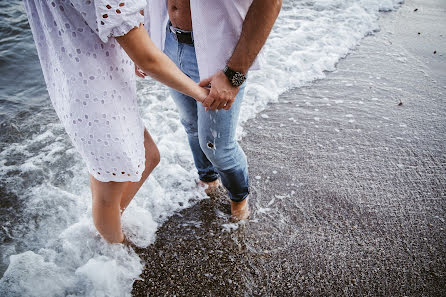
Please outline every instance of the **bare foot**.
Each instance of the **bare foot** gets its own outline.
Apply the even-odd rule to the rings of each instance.
[[[219,179],[215,179],[217,180],[211,182],[207,182],[199,181],[199,185],[205,188],[205,192],[208,196],[213,192],[218,189],[221,184],[220,180]]]
[[[250,213],[248,201],[249,196],[242,201],[241,202],[237,202],[231,201],[231,214],[234,220],[244,220],[248,218],[250,214]]]

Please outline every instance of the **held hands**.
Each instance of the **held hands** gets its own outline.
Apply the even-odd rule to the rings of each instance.
[[[197,84],[197,95],[193,98],[197,101],[203,103],[204,100],[208,97],[210,90],[206,88],[200,87]]]
[[[202,103],[203,106],[206,107],[206,111],[210,109],[211,110],[217,110],[222,109],[229,110],[234,102],[236,96],[239,90],[239,87],[235,87],[231,84],[226,76],[223,72],[224,71],[220,71],[210,77],[201,81],[198,85],[202,87],[211,86],[209,94]]]

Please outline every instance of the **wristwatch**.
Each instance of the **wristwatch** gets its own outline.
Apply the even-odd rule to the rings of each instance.
[[[238,87],[242,85],[246,79],[246,76],[242,73],[235,71],[227,66],[226,66],[223,71],[224,73],[227,77],[230,82],[234,87]]]

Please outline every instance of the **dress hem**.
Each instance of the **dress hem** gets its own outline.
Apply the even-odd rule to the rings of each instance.
[[[117,176],[108,177],[108,178],[105,176],[99,175],[95,172],[90,170],[88,170],[91,175],[97,180],[101,182],[138,182],[141,180],[142,174],[143,173],[137,174],[139,175],[121,177]]]

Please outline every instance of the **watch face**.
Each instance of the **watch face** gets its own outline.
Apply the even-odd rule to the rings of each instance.
[[[232,84],[237,87],[242,85],[245,80],[246,79],[244,75],[238,72],[236,72],[232,78]]]

